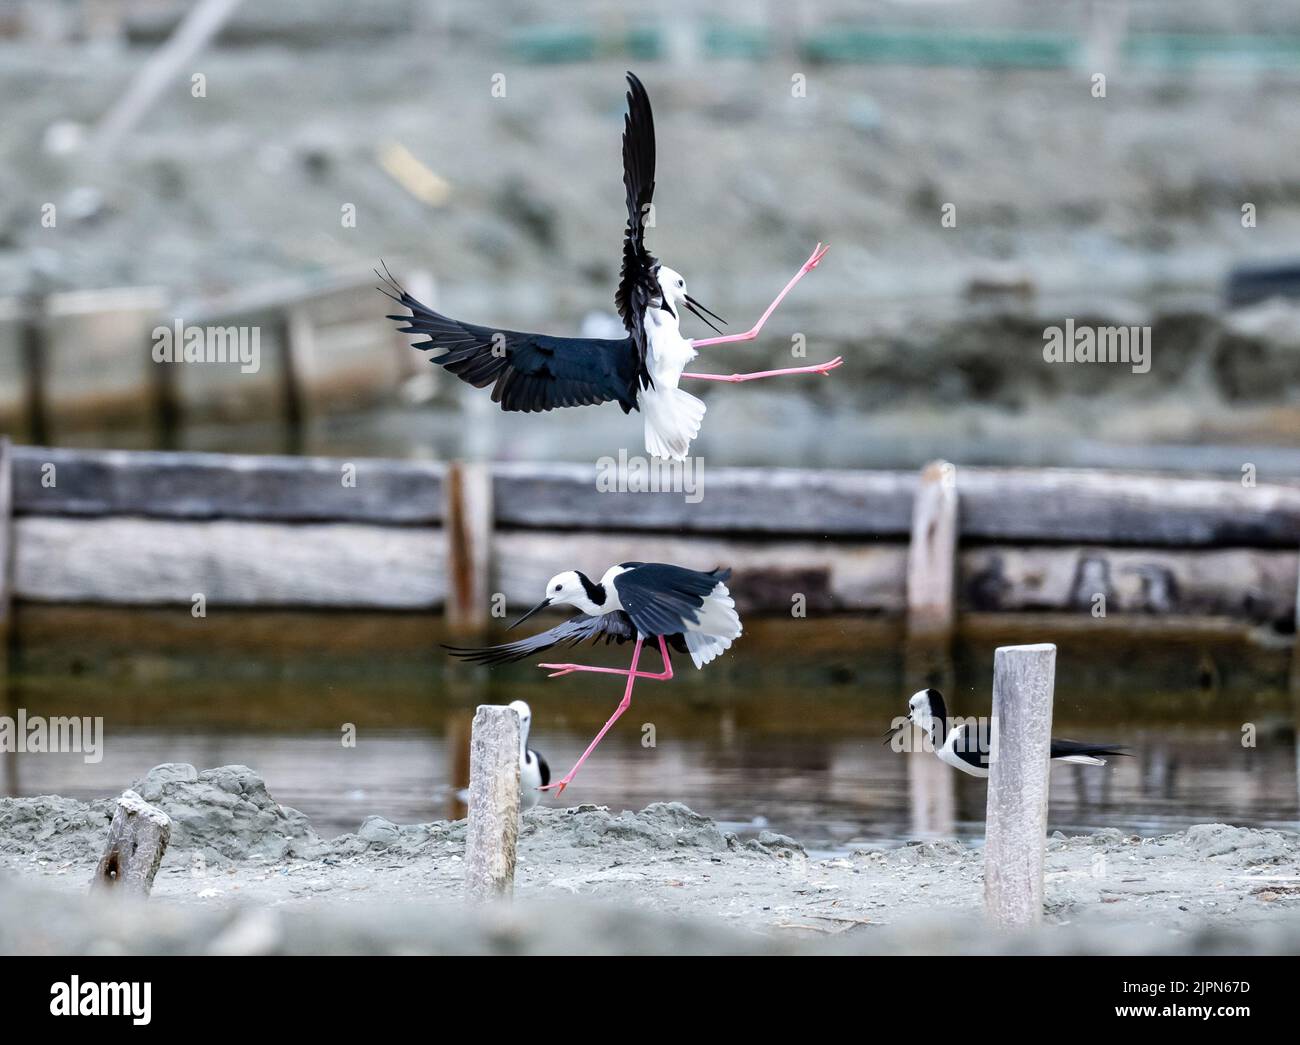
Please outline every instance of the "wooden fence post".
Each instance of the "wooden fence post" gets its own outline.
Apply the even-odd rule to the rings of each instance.
[[[7,647],[7,636],[11,623],[12,581],[12,568],[14,552],[13,502],[13,454],[10,439],[0,435],[0,643]]]
[[[1050,767],[1050,751],[1056,646],[1049,644],[999,647],[995,654],[991,740],[990,775],[988,779],[985,858],[985,903],[987,912],[998,928],[1013,929],[1038,923],[1043,913],[1045,845]]]
[[[487,630],[490,610],[490,550],[493,522],[492,475],[489,463],[455,461],[448,466],[444,484],[445,509],[443,525],[447,543],[446,553],[448,581],[446,617],[449,628],[456,635],[477,634]]]
[[[119,797],[117,807],[111,822],[108,841],[91,883],[92,890],[110,889],[123,894],[145,898],[150,894],[155,877],[170,838],[171,820],[163,811],[147,803],[134,790],[128,790]]]
[[[958,498],[955,467],[948,462],[936,461],[924,466],[914,499],[907,567],[907,602],[909,635],[945,636],[951,632],[954,619],[955,559],[956,554]]]
[[[520,721],[517,713],[507,706],[479,705],[474,716],[471,738],[470,786],[465,863],[467,898],[478,901],[512,897],[520,812],[519,750],[520,746]]]

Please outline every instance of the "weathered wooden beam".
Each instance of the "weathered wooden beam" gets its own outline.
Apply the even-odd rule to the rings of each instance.
[[[13,511],[13,471],[12,446],[7,436],[0,436],[0,644],[8,645],[5,640],[11,621],[11,607],[13,595],[13,559],[15,543]],[[4,669],[4,654],[0,650],[0,670]]]
[[[708,470],[703,477],[703,497],[696,503],[687,503],[683,495],[604,491],[598,488],[595,466],[522,463],[494,464],[497,526],[552,530],[585,527],[629,530],[766,535],[783,534],[830,536],[878,535],[905,536],[910,530],[911,503],[917,477],[909,473],[730,468]]]
[[[917,636],[940,636],[950,633],[954,623],[958,501],[955,467],[948,462],[936,461],[923,468],[914,502],[907,572],[908,633]]]
[[[23,600],[142,604],[181,603],[203,589],[214,604],[426,609],[444,606],[455,571],[446,565],[447,541],[436,528],[379,526],[362,523],[306,523],[25,515],[14,520],[14,594]],[[1187,550],[1036,546],[1027,548],[988,546],[965,550],[959,557],[959,605],[964,613],[1073,612],[1092,620],[1100,606],[1107,615],[1215,617],[1273,624],[1290,621],[1294,608],[1299,557],[1296,552],[1246,549]],[[722,564],[736,570],[732,588],[744,612],[790,613],[794,598],[810,613],[863,611],[902,614],[905,609],[907,548],[900,543],[750,539],[586,532],[548,533],[512,530],[492,533],[490,559],[495,566],[495,584],[511,605],[532,605],[559,562],[595,575],[630,556],[708,569]]]
[[[491,470],[484,462],[458,462],[449,465],[443,484],[446,499],[443,532],[446,538],[447,592],[445,612],[448,625],[454,634],[463,635],[483,633],[490,622],[490,585],[489,578],[493,523]]]
[[[673,562],[693,569],[733,568],[733,578],[729,585],[741,612],[767,611],[789,616],[797,598],[809,614],[866,610],[900,614],[904,608],[906,549],[902,543],[731,539],[700,535],[684,537],[674,535],[602,533],[583,530],[560,533],[497,530],[493,538],[494,583],[510,605],[534,605],[542,595],[546,581],[561,568],[574,568],[597,577],[610,566],[630,559]]]
[[[479,705],[472,724],[468,816],[465,867],[467,897],[474,902],[512,896],[520,813],[519,751],[520,747],[520,719],[511,707]]]
[[[187,522],[130,518],[85,519],[30,516],[16,520],[15,596],[27,600],[142,605],[189,604],[200,593],[208,605],[345,607],[384,609],[428,610],[442,605],[446,595],[443,546],[438,529],[347,524],[277,524],[230,520]]]
[[[116,452],[22,448],[17,454],[16,509],[21,514],[141,514],[168,517],[221,517],[363,521],[398,524],[437,522],[441,512],[441,465],[368,459],[357,466],[370,482],[343,497],[332,479],[345,462],[331,459]],[[910,534],[917,476],[896,472],[718,469],[705,473],[703,498],[693,505],[680,496],[599,490],[595,466],[510,463],[493,465],[495,520],[499,527],[540,530],[597,529],[766,537],[774,535],[845,538],[903,538]],[[1006,470],[963,468],[958,478],[963,540],[1106,544],[1144,546],[1295,548],[1300,541],[1300,482],[1244,488],[1236,481],[1061,470]],[[56,459],[74,482],[47,489],[39,483],[39,462]]]
[[[127,789],[119,798],[110,827],[108,841],[91,883],[91,891],[109,889],[117,893],[145,898],[150,894],[156,874],[163,858],[171,833],[171,820],[163,811],[146,802],[135,791]]]
[[[1293,548],[1300,539],[1300,484],[1292,481],[1246,488],[1239,481],[1068,469],[988,469],[961,468],[957,486],[962,502],[962,540],[1004,540],[1164,546]]]
[[[1298,559],[1296,551],[1253,549],[1187,549],[1062,546],[1009,547],[1000,545],[965,549],[958,560],[962,609],[982,612],[1041,611],[1073,611],[1092,618],[1121,614],[1208,616],[1235,618],[1270,624],[1287,620],[1291,614]]]
[[[1056,647],[1050,644],[999,647],[995,653],[990,758],[987,798],[985,860],[985,907],[991,919],[1001,929],[1016,929],[1037,923],[1042,917],[1051,735]]]
[[[394,525],[431,525],[442,521],[442,466],[436,463],[367,459],[346,460],[325,458],[83,450],[36,447],[15,448],[15,510],[20,514],[67,515],[128,515],[184,519],[230,518],[260,520],[366,522]],[[345,486],[343,480],[347,464],[355,467],[355,486]],[[55,485],[41,482],[48,463],[55,467]]]

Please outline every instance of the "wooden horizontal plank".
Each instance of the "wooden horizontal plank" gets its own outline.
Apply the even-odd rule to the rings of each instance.
[[[843,611],[901,612],[904,605],[906,546],[900,543],[819,542],[800,540],[774,542],[695,536],[688,538],[655,534],[634,536],[588,532],[557,534],[522,531],[498,531],[493,540],[496,586],[510,605],[532,606],[543,596],[548,578],[562,570],[577,569],[596,579],[615,563],[631,560],[672,562],[692,569],[732,568],[733,576],[728,585],[742,611],[790,615],[799,606],[809,614]]]
[[[432,525],[442,518],[442,464],[361,458],[351,460],[304,457],[113,451],[19,447],[14,452],[15,511],[19,514],[64,515],[133,515],[158,518],[368,522],[390,525]],[[355,485],[348,485],[352,476],[347,467],[355,468]]]
[[[1300,485],[1293,481],[1245,487],[1239,481],[1072,469],[1001,469],[957,468],[961,539],[1044,541],[1194,547],[1300,547]]]
[[[594,466],[531,464],[495,465],[497,522],[501,526],[544,529],[593,528],[640,531],[906,538],[917,481],[914,473],[777,469],[703,469],[694,504],[683,493],[603,492]],[[1084,470],[957,468],[960,540],[969,541],[1079,542],[1150,546],[1295,548],[1300,545],[1300,485],[1293,482],[1245,487],[1234,481]]]
[[[204,593],[210,605],[433,609],[444,604],[447,591],[445,541],[440,528],[375,526],[370,524],[26,516],[15,520],[14,594],[22,600],[140,605],[188,604],[195,593]],[[1299,556],[1296,551],[985,545],[964,549],[958,557],[959,606],[962,612],[1071,612],[1090,616],[1097,594],[1104,595],[1107,615],[1214,616],[1285,626],[1293,614]],[[694,568],[731,567],[731,587],[743,611],[785,616],[802,607],[809,614],[861,611],[899,615],[905,606],[906,544],[896,541],[820,541],[592,532],[556,533],[507,529],[492,535],[493,587],[512,608],[535,604],[551,574],[577,568],[596,578],[612,564],[632,558],[675,562]]]
[[[962,609],[983,612],[1034,612],[1073,611],[1092,620],[1094,607],[1103,608],[1107,616],[1130,614],[1197,617],[1222,617],[1283,626],[1292,618],[1300,556],[1297,552],[1253,549],[1176,550],[1143,548],[984,546],[963,551],[959,565]]]
[[[22,447],[15,449],[15,511],[21,515],[137,515],[166,518],[365,522],[389,525],[433,525],[441,522],[443,465],[433,462],[81,450]],[[693,493],[603,490],[595,465],[511,462],[492,465],[496,524],[500,528],[560,531],[589,530],[756,536],[907,539],[917,478],[913,472],[728,468],[702,469]],[[1300,546],[1300,482],[1266,483],[1246,488],[1236,481],[1082,470],[957,468],[960,540],[966,543],[1009,541],[1175,547],[1228,547],[1295,548]],[[342,482],[346,464],[356,465],[356,486]],[[46,465],[54,465],[56,482],[48,486]]]
[[[227,520],[205,521],[27,516],[16,520],[14,588],[17,597],[34,601],[142,605],[191,604],[195,593],[204,595],[209,611],[222,605],[279,607],[296,606],[390,609],[428,609],[441,605],[446,596],[444,550],[440,531],[432,528],[386,527],[351,524],[288,524]]]
[[[684,531],[696,533],[795,534],[842,537],[861,536],[905,536],[909,531],[916,476],[909,472],[890,472],[702,467],[697,492],[617,492],[604,490],[597,484],[603,472],[591,465],[512,463],[494,465],[496,516],[498,526],[537,529],[601,528],[640,531]]]

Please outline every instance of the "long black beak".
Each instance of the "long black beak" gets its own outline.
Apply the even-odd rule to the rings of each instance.
[[[683,295],[683,300],[686,307],[712,329],[721,334],[721,330],[706,318],[706,314],[724,325],[727,325],[725,320],[711,311],[688,295]]]
[[[900,725],[891,727],[884,735],[884,739],[881,746],[888,746],[896,736],[904,730],[906,726]]]
[[[535,614],[549,606],[551,603],[550,597],[544,599],[537,605],[524,614],[523,616],[508,626],[507,630],[512,630]]]

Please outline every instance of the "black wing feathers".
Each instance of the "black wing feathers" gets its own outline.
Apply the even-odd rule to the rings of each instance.
[[[639,362],[638,379],[643,387],[651,383],[646,365],[647,345],[643,321],[644,311],[661,294],[657,278],[659,262],[647,249],[644,242],[646,222],[653,199],[656,158],[653,115],[646,90],[637,77],[629,72],[627,76],[629,87],[623,139],[623,162],[627,212],[620,283],[615,298],[616,306],[637,350]]]
[[[473,649],[446,647],[453,655],[470,662],[486,664],[512,663],[557,646],[572,646],[589,639],[622,642],[635,638],[635,631],[627,613],[613,612],[598,616],[579,615],[568,619],[549,630],[527,638],[496,646]]]
[[[1118,756],[1126,756],[1127,752],[1108,744],[1099,745],[1054,738],[1051,742],[1050,749],[1050,758],[1056,759],[1072,756],[1090,756],[1095,757]]]
[[[382,276],[389,288],[381,290],[412,313],[408,316],[391,315],[387,318],[404,323],[402,333],[424,335],[429,339],[413,346],[422,350],[446,349],[430,359],[477,388],[492,386],[491,398],[507,411],[531,412],[617,401],[626,413],[636,408],[638,357],[630,339],[616,340],[568,338],[496,329],[466,323],[443,316],[417,301],[390,277]]]
[[[672,635],[686,630],[686,625],[697,623],[704,600],[718,584],[729,578],[731,570],[697,571],[667,564],[622,564],[630,567],[628,571],[612,579],[620,602],[640,633],[647,636]]]

